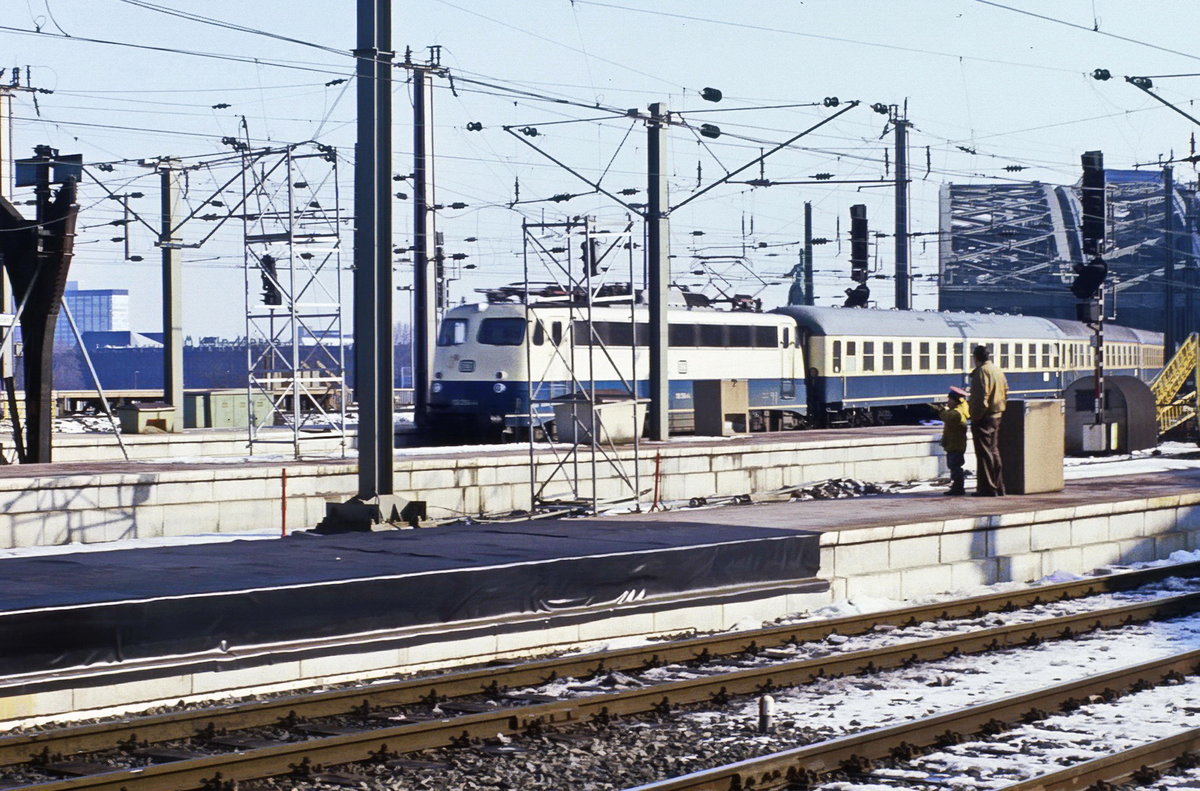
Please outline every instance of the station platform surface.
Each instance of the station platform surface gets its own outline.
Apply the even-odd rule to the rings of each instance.
[[[822,576],[823,552],[833,533],[957,521],[969,532],[980,526],[1000,527],[1006,515],[1065,512],[1119,502],[1180,501],[1200,490],[1200,468],[1071,480],[1063,491],[1001,498],[943,497],[940,491],[680,510],[610,517],[448,527],[329,536],[299,534],[283,539],[20,557],[0,559],[0,634],[4,635],[0,674],[9,676],[146,658],[224,650],[225,646],[263,645],[525,614],[592,608],[593,612],[626,602],[755,584],[790,583]],[[1062,541],[1069,544],[1075,534],[1067,528]],[[877,565],[888,566],[886,550]]]
[[[264,645],[521,614],[543,613],[751,584],[814,577],[820,554],[816,536],[807,532],[682,520],[652,527],[638,518],[599,521],[559,520],[321,536],[303,533],[280,539],[0,559],[0,634],[4,635],[0,674],[11,675],[127,660],[200,653],[230,646]]]

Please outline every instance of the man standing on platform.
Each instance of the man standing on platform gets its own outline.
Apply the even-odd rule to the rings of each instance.
[[[970,375],[969,410],[971,421],[971,429],[977,465],[977,487],[974,496],[1004,496],[1004,486],[999,449],[999,427],[1006,404],[1008,388],[1005,374],[990,359],[988,348],[981,345],[974,348],[973,357],[976,364]]]

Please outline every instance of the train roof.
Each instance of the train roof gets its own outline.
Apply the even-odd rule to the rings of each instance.
[[[1044,338],[1073,337],[1054,322],[1040,317],[928,311],[909,311],[807,306],[785,306],[772,311],[792,317],[801,328],[818,335],[927,337],[970,338]]]

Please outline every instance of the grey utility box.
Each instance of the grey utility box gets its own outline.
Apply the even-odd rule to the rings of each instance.
[[[695,434],[702,436],[728,436],[749,431],[749,402],[748,381],[739,379],[723,380],[698,380],[694,382],[693,391]]]
[[[1125,453],[1155,447],[1158,437],[1158,429],[1155,398],[1149,386],[1139,378],[1131,376],[1104,376],[1105,405],[1100,426],[1095,424],[1095,378],[1088,375],[1069,385],[1064,392],[1066,407],[1066,450],[1068,454],[1102,453],[1107,452]]]
[[[256,426],[270,425],[273,419],[271,397],[264,393],[255,392],[250,396],[249,405],[246,390],[222,390],[207,392],[197,392],[185,394],[184,413],[184,425],[188,428],[247,428],[252,416]]]
[[[143,403],[119,407],[115,410],[122,434],[165,433],[174,433],[179,431],[175,407],[162,403]]]
[[[583,394],[572,394],[554,399],[555,429],[558,441],[579,444],[593,444],[593,436],[598,444],[614,444],[629,443],[641,435],[646,413],[645,401],[626,397],[622,398],[597,397],[594,403]]]
[[[1008,494],[1025,494],[1059,491],[1064,488],[1063,462],[1064,456],[1064,401],[1059,399],[1009,400],[1002,418],[999,435],[999,445],[1005,489]]]

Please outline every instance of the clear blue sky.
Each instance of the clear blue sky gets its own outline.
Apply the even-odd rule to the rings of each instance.
[[[539,126],[538,145],[612,189],[644,187],[644,130],[606,112],[549,102],[513,90],[615,108],[641,108],[660,100],[695,123],[718,123],[726,134],[704,146],[685,128],[670,132],[671,190],[676,200],[833,112],[822,107],[728,110],[820,101],[829,95],[865,103],[766,162],[768,179],[799,179],[824,171],[838,178],[881,178],[885,173],[884,117],[865,107],[874,102],[909,105],[912,168],[911,227],[915,233],[937,231],[938,188],[945,182],[992,182],[1009,179],[1075,182],[1083,150],[1103,149],[1108,167],[1126,167],[1188,152],[1194,125],[1124,82],[1123,76],[1200,73],[1200,54],[1191,54],[1200,8],[1193,2],[1106,0],[1002,0],[827,0],[742,2],[618,0],[429,0],[394,4],[394,43],[424,58],[428,44],[442,46],[442,63],[460,78],[453,94],[443,79],[436,92],[438,201],[469,204],[438,216],[448,252],[465,252],[477,267],[452,285],[453,299],[474,299],[473,288],[519,279],[522,218],[556,220],[583,213],[618,224],[626,212],[599,195],[509,207],[518,180],[522,200],[588,189],[499,128],[504,124]],[[43,142],[96,163],[169,155],[195,157],[228,153],[220,138],[238,135],[242,120],[256,142],[316,139],[340,147],[342,204],[349,214],[355,92],[351,83],[324,84],[353,73],[354,3],[138,0],[3,0],[2,65],[32,66],[33,84],[55,93],[16,101],[16,144],[19,156]],[[873,230],[892,232],[892,189],[857,190],[853,185],[754,187],[731,184],[714,190],[672,216],[672,252],[679,281],[701,284],[692,255],[739,254],[748,246],[747,268],[714,265],[739,291],[756,291],[755,276],[773,284],[762,295],[771,306],[786,298],[784,274],[795,262],[804,200],[813,201],[817,236],[833,237],[852,203],[867,203]],[[131,238],[141,263],[123,262],[112,225],[120,209],[91,184],[84,186],[82,231],[73,277],[84,287],[129,287],[139,330],[159,327],[157,254],[148,233],[135,229]],[[242,332],[240,226],[229,225],[202,248],[186,253],[186,333],[234,336]],[[833,304],[846,286],[848,246],[826,245],[817,249],[818,304]],[[411,132],[407,72],[396,72],[395,170],[408,173]],[[916,237],[913,248],[918,307],[934,307],[935,237]],[[147,192],[140,204],[151,218],[157,210],[154,180],[134,164],[119,164],[102,176],[111,188]],[[1200,76],[1154,80],[1162,95],[1193,112]],[[396,202],[396,245],[410,242],[410,203]],[[223,173],[216,171],[190,177],[194,198]],[[193,12],[242,30],[167,15],[162,9]],[[890,238],[880,242],[877,262],[887,272],[894,256]],[[708,85],[725,92],[721,105],[706,104],[697,93]],[[891,307],[891,282],[873,282],[881,307]],[[1098,83],[1088,75],[1097,67],[1110,69],[1114,79]],[[1181,165],[1176,178],[1194,181],[1193,166]],[[254,30],[277,34],[316,46],[277,40]],[[602,119],[547,127],[552,120]],[[397,283],[407,282],[409,270],[398,263]],[[467,132],[469,120],[484,124],[482,132]],[[408,307],[399,293],[398,316]]]

